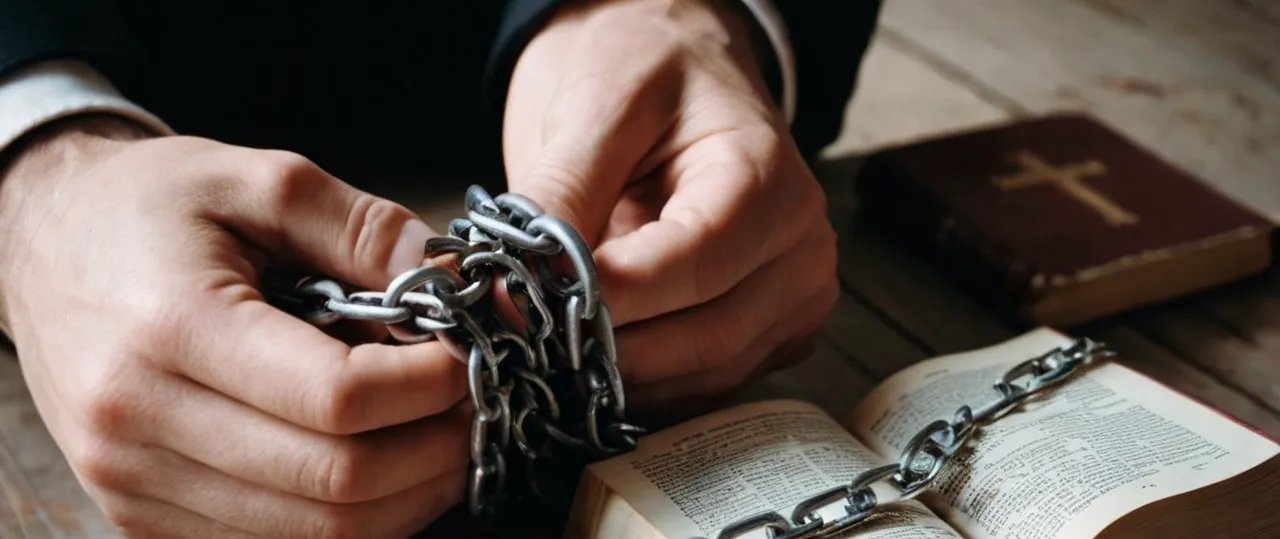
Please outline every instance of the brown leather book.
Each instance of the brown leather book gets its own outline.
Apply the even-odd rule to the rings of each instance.
[[[1068,326],[1173,298],[1258,273],[1271,266],[1274,224],[1088,116],[1072,112],[964,132],[884,150],[869,156],[855,182],[863,217],[889,236],[922,248],[946,272],[1015,324]]]

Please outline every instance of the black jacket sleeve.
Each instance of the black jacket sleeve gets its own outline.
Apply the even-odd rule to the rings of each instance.
[[[77,59],[87,61],[110,80],[124,93],[128,94],[145,71],[147,59],[144,49],[129,29],[129,24],[111,2],[96,0],[0,0],[0,78],[36,62],[57,59]]]
[[[84,59],[104,74],[123,94],[158,115],[179,131],[241,144],[290,148],[347,170],[370,167],[370,163],[402,161],[408,171],[434,163],[429,158],[417,159],[426,147],[436,149],[435,156],[456,154],[459,165],[487,161],[466,153],[471,147],[498,154],[499,129],[510,77],[519,54],[563,0],[497,0],[440,3],[403,0],[337,7],[301,0],[262,3],[245,0],[173,2],[166,0],[0,0],[0,76],[44,59]],[[797,76],[797,108],[792,131],[803,153],[810,158],[837,137],[882,0],[773,0],[787,28],[795,56]]]
[[[483,82],[483,91],[488,108],[487,112],[493,126],[500,128],[502,114],[515,64],[524,48],[550,17],[562,0],[509,0],[498,24],[494,42],[485,70]]]
[[[845,109],[855,90],[863,60],[875,29],[882,0],[774,0],[785,21],[795,56],[797,76],[797,108],[791,131],[806,158],[811,158],[838,136],[843,123]]]

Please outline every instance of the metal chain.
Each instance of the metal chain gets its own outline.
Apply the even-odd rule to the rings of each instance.
[[[383,323],[394,340],[403,344],[436,340],[467,366],[470,398],[474,409],[470,448],[471,467],[467,496],[472,515],[494,514],[501,500],[528,497],[548,499],[545,485],[567,475],[539,469],[568,460],[586,462],[632,450],[644,430],[625,421],[626,399],[619,372],[612,322],[608,308],[601,297],[592,253],[579,234],[566,222],[544,213],[538,205],[519,194],[505,193],[493,198],[480,186],[471,186],[465,195],[466,218],[450,221],[449,234],[426,241],[423,265],[397,276],[384,291],[351,291],[335,279],[313,276],[264,282],[265,292],[272,303],[320,327],[349,319]],[[518,497],[507,489],[514,459],[521,460],[528,490]],[[555,257],[567,258],[573,274],[565,275],[553,269]]]
[[[810,539],[831,538],[854,527],[880,511],[915,498],[935,483],[953,457],[981,427],[996,421],[1029,398],[1068,378],[1084,365],[1113,357],[1114,353],[1102,344],[1082,337],[1069,346],[1061,347],[1024,361],[1009,370],[992,386],[1001,396],[976,410],[967,405],[961,406],[950,420],[935,420],[917,433],[906,445],[897,462],[868,470],[854,477],[850,482],[815,494],[798,503],[789,517],[775,511],[768,511],[745,517],[722,528],[714,539],[733,539],[764,530],[768,539]],[[880,501],[872,486],[883,482],[896,494],[892,500]],[[820,511],[842,502],[842,516],[827,521],[820,515]]]

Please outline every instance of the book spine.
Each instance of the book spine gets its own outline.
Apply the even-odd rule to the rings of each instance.
[[[1029,310],[1037,287],[1035,271],[1011,253],[975,231],[903,172],[888,154],[876,154],[868,158],[855,179],[855,189],[863,221],[886,237],[896,241],[909,250],[934,262],[936,270],[968,291],[972,298],[995,311],[1009,323],[1021,326],[1033,325],[1035,321],[1029,319]]]

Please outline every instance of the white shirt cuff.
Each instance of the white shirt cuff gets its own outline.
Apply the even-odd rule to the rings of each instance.
[[[173,130],[156,116],[121,96],[116,88],[100,73],[85,62],[73,60],[52,60],[31,65],[0,79],[0,152],[32,129],[51,121],[76,114],[95,112],[116,114],[136,122],[160,135],[173,135]]]
[[[794,121],[796,105],[796,72],[793,47],[792,49],[784,20],[771,0],[741,0],[758,21],[770,42],[776,55],[782,78],[782,87],[781,106],[786,120],[789,125]]]

